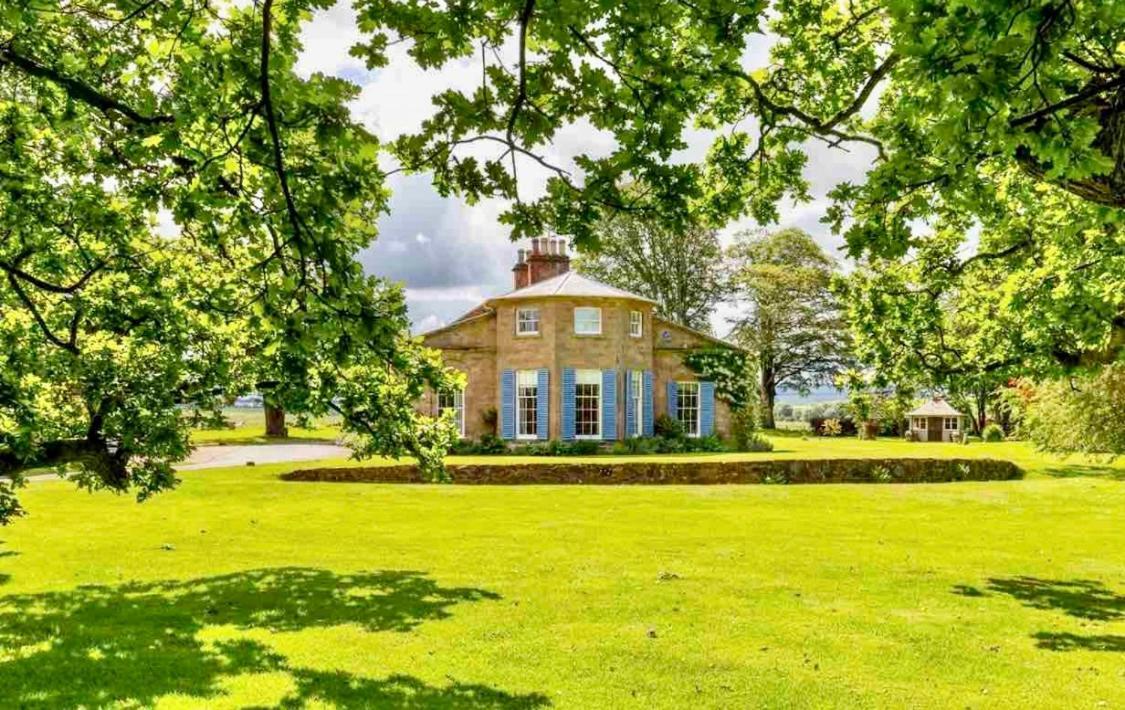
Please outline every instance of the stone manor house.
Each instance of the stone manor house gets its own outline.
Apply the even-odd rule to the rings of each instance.
[[[729,435],[731,414],[726,403],[716,398],[714,383],[703,381],[682,360],[694,348],[734,347],[716,338],[655,317],[652,300],[590,279],[571,271],[565,241],[557,238],[535,238],[530,250],[520,249],[514,272],[514,291],[491,298],[447,326],[423,334],[424,344],[441,351],[447,365],[467,375],[464,391],[427,394],[421,406],[434,413],[453,408],[463,437],[474,438],[494,433],[508,440],[586,439],[608,441],[653,434],[655,417],[664,412],[681,422],[688,436]]]

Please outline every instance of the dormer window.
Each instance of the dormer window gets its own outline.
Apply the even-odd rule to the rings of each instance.
[[[516,312],[516,334],[520,336],[534,335],[538,335],[540,331],[540,312],[538,308],[518,308]]]
[[[602,331],[601,328],[601,309],[597,307],[576,307],[574,310],[574,332],[578,335],[600,335]]]
[[[637,338],[642,337],[643,333],[643,314],[639,311],[630,311],[630,336]]]

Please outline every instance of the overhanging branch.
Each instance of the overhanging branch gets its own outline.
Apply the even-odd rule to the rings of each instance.
[[[33,77],[50,81],[64,90],[69,96],[95,108],[106,114],[118,114],[134,124],[147,126],[169,124],[175,120],[172,115],[162,115],[146,116],[124,103],[107,95],[83,82],[63,74],[30,58],[15,52],[10,42],[0,46],[0,66],[7,65],[12,66]]]

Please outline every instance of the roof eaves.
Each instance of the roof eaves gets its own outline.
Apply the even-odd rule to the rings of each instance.
[[[748,353],[747,349],[723,339],[658,316],[654,316],[654,321],[658,321],[685,331],[700,338],[720,346]]]
[[[446,325],[427,331],[418,334],[416,337],[426,337],[442,333],[483,318],[493,316],[495,313],[494,309],[484,305],[480,305]],[[481,310],[481,312],[474,314],[476,310]]]

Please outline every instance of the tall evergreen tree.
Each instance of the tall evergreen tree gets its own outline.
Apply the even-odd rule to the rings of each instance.
[[[849,337],[842,311],[830,288],[836,264],[806,232],[790,228],[766,234],[741,233],[727,252],[731,261],[731,294],[740,312],[733,322],[735,340],[754,354],[758,371],[763,423],[766,428],[774,428],[774,407],[777,391],[782,388],[804,391],[830,382],[849,365]]]

